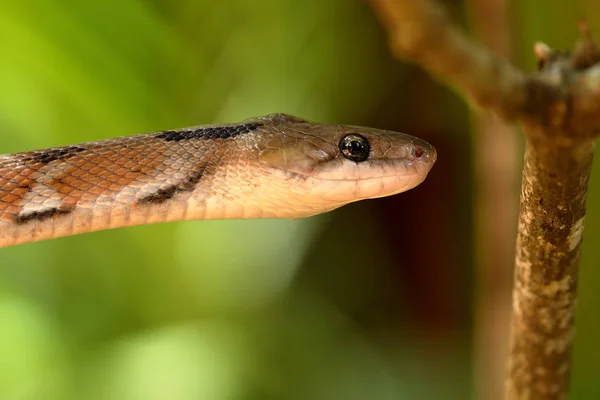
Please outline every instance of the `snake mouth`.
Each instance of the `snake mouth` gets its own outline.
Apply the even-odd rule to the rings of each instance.
[[[346,180],[342,180],[338,179],[334,180],[322,178],[313,178],[308,180],[310,188],[305,188],[303,192],[299,191],[301,195],[307,195],[311,199],[315,197],[319,198],[324,203],[336,204],[337,207],[356,201],[379,198],[393,195],[405,192],[416,187],[426,179],[428,171],[421,173],[401,176],[397,175],[390,175],[354,180],[350,179]]]
[[[272,168],[280,174],[276,179],[280,179],[286,181],[290,191],[301,201],[309,204],[313,202],[329,204],[337,208],[345,204],[361,200],[378,198],[397,194],[416,187],[425,180],[433,164],[434,157],[430,157],[428,161],[390,160],[373,161],[380,165],[382,173],[377,175],[363,176],[352,176],[343,173],[348,171],[338,164],[336,170],[323,173],[318,171],[309,172],[289,170],[282,168]],[[372,171],[372,167],[367,167],[368,171]]]
[[[372,160],[362,164],[358,164],[347,160],[335,159],[312,167],[310,171],[301,171],[296,168],[290,168],[270,166],[271,169],[287,175],[289,179],[298,179],[302,180],[317,179],[322,181],[337,182],[345,182],[368,181],[372,179],[382,179],[396,177],[422,176],[424,180],[436,161],[437,156],[435,150],[432,152],[428,152],[420,158],[412,159],[398,159]],[[383,172],[378,175],[377,171]]]

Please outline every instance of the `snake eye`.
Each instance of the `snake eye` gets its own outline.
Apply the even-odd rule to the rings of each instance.
[[[344,157],[352,161],[359,162],[365,161],[369,156],[370,151],[370,147],[367,139],[360,135],[356,134],[348,134],[341,139],[339,143],[339,147],[341,152]]]

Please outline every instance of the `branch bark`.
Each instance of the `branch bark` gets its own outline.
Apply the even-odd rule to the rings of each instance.
[[[540,70],[534,74],[527,74],[468,39],[462,32],[453,27],[439,7],[430,0],[368,0],[389,32],[391,50],[396,56],[412,60],[456,89],[477,105],[500,116],[507,121],[521,124],[526,140],[525,165],[523,174],[513,293],[513,310],[508,374],[505,395],[506,399],[564,399],[568,392],[572,342],[574,335],[574,309],[577,296],[578,263],[585,216],[587,190],[594,150],[594,140],[600,131],[600,55],[586,28],[582,29],[584,37],[571,54],[553,51],[541,43],[534,46]]]

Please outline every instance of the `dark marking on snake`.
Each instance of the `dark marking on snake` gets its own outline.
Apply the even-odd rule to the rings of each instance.
[[[253,131],[262,126],[262,124],[256,123],[248,123],[250,124],[245,124],[229,126],[218,126],[193,129],[173,130],[161,132],[155,135],[155,137],[167,141],[177,141],[195,139],[229,139]]]
[[[33,152],[30,157],[26,161],[38,162],[46,164],[56,160],[62,160],[73,156],[78,153],[86,150],[87,149],[82,147],[76,146],[69,146],[67,147],[55,148]]]
[[[170,186],[160,188],[155,192],[139,199],[138,202],[139,204],[150,203],[159,204],[164,202],[170,199],[177,193],[178,189],[178,185],[168,185]]]
[[[206,170],[206,166],[202,166],[196,171],[195,171],[187,177],[186,178],[180,185],[181,186],[181,190],[186,191],[191,191],[193,190],[204,175]]]
[[[49,208],[42,211],[36,211],[15,215],[14,218],[16,224],[21,225],[26,223],[30,221],[42,221],[53,217],[59,215],[64,215],[68,214],[72,212],[72,210],[67,209],[53,208]]]
[[[158,189],[156,192],[143,197],[138,200],[138,204],[146,204],[150,203],[155,204],[160,204],[174,197],[178,192],[189,192],[193,191],[198,183],[203,177],[206,167],[202,166],[199,170],[195,171],[178,184],[166,186]]]

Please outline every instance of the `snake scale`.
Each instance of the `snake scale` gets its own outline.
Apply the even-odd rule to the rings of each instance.
[[[4,247],[106,229],[170,221],[189,220],[261,218],[301,218],[319,214],[358,200],[393,195],[410,189],[423,182],[436,160],[436,150],[427,142],[405,134],[369,128],[315,123],[284,114],[273,114],[232,124],[200,126],[110,139],[42,150],[0,155],[0,247]]]

